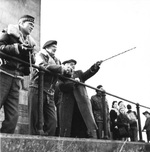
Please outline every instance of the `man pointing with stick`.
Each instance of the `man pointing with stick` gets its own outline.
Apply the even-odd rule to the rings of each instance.
[[[61,95],[59,99],[55,100],[55,104],[56,102],[58,106],[57,110],[59,109],[58,113],[59,121],[59,131],[58,135],[61,137],[67,137],[88,138],[97,138],[96,132],[97,128],[92,111],[91,103],[86,90],[85,86],[78,83],[73,82],[69,80],[64,79],[60,79],[62,80],[58,83],[58,89],[56,90],[60,90],[60,92],[55,91],[55,97],[59,97],[58,96],[59,93],[59,96],[61,91],[62,97]],[[88,70],[84,72],[81,70],[75,71],[75,66],[78,62],[73,59],[69,59],[71,60],[64,61],[63,64],[68,68],[68,72],[65,73],[65,76],[76,80],[83,83],[97,73],[100,68],[102,61],[99,61],[92,65]]]
[[[55,94],[55,102],[57,106],[58,113],[58,130],[57,135],[61,137],[66,137],[91,138],[97,138],[96,132],[97,128],[93,115],[91,105],[85,86],[87,86],[87,85],[83,83],[88,79],[90,78],[97,73],[102,63],[111,58],[109,58],[102,61],[98,61],[85,72],[81,71],[82,70],[75,71],[75,66],[77,63],[75,60],[71,59],[63,62],[64,66],[68,67],[67,73],[66,71],[65,76],[76,80],[80,82],[78,83],[68,80],[62,78],[60,82],[57,85],[56,91]],[[128,51],[126,51],[111,57],[112,58]]]

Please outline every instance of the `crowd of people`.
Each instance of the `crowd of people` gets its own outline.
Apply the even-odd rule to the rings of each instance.
[[[40,70],[36,68],[31,69],[28,65],[12,60],[12,59],[1,56],[0,73],[0,107],[4,106],[4,111],[5,117],[0,130],[1,133],[9,133],[13,134],[18,120],[19,90],[22,83],[23,77],[30,74],[30,82],[28,92],[28,101],[29,123],[29,134],[34,135],[53,136],[68,137],[85,138],[104,139],[104,125],[107,129],[108,139],[119,140],[123,140],[130,139],[130,141],[138,141],[138,124],[136,112],[132,111],[131,104],[126,107],[123,101],[113,101],[110,111],[107,99],[103,100],[103,94],[105,91],[102,85],[97,86],[96,94],[90,97],[89,97],[85,86],[78,82],[83,83],[90,78],[91,78],[98,72],[103,61],[97,61],[88,69],[84,72],[81,70],[74,70],[77,63],[76,59],[69,59],[61,63],[61,62],[55,55],[57,48],[57,40],[48,40],[43,46],[41,50],[36,50],[36,44],[34,40],[30,35],[30,34],[34,28],[34,17],[29,15],[24,15],[19,20],[17,25],[8,25],[8,27],[1,32],[0,39],[0,52],[4,53],[11,56],[16,57],[28,63],[33,64],[53,73],[44,72],[43,93],[43,119],[42,130],[39,130],[39,106],[38,97],[39,81],[40,77],[39,76]],[[150,114],[147,110],[144,114],[147,119],[143,131],[145,128],[148,138],[148,142],[150,139]],[[73,82],[65,77],[75,80]],[[106,116],[106,127],[104,120]],[[64,77],[58,76],[58,74],[63,76]]]
[[[119,101],[117,104],[117,101],[113,101],[112,105],[112,109],[110,111],[111,126],[112,136],[113,139],[116,140],[118,139],[119,140],[123,139],[124,140],[128,138],[130,138],[130,141],[138,141],[138,134],[137,115],[135,111],[132,111],[132,108],[130,104],[126,105],[128,106],[126,107],[123,101]]]

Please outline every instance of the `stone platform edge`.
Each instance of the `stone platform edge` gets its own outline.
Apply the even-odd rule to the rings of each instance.
[[[8,134],[0,134],[0,148],[1,152],[150,152],[150,145],[149,143],[141,142],[130,142],[106,140],[86,139],[71,138],[53,137],[36,136],[26,135],[12,134],[14,135]]]

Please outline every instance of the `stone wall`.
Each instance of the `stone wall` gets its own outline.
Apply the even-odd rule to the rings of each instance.
[[[150,144],[142,142],[132,142],[118,141],[104,140],[84,139],[73,138],[47,137],[38,136],[20,135],[14,135],[2,134],[0,143],[2,152],[150,152]]]
[[[0,0],[0,31],[8,26],[8,24],[16,24],[18,23],[18,19],[23,15],[27,14],[31,15],[35,17],[35,25],[34,29],[31,34],[31,35],[35,40],[37,44],[37,51],[39,51],[40,45],[40,16],[41,4],[41,0]],[[19,117],[17,126],[15,132],[21,134],[27,134],[28,132],[28,113],[27,96],[28,91],[21,89],[20,91],[19,102]],[[26,88],[28,88],[29,79],[29,75],[24,78],[24,83]],[[4,118],[3,107],[0,111],[0,123],[1,121],[2,122]],[[0,124],[1,127],[1,123]]]
[[[37,46],[39,50],[40,44],[40,12],[41,0],[0,0],[0,31],[8,26],[8,24],[17,24],[18,20],[22,15],[27,14],[31,15],[35,17],[35,27],[31,34],[33,38],[34,38],[37,43]]]

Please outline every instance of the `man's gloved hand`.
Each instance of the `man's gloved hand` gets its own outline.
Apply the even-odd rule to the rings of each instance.
[[[19,55],[20,59],[24,61],[29,62],[29,51],[32,55],[32,53],[34,49],[34,48],[28,45],[22,44],[18,44]]]
[[[34,48],[28,45],[22,44],[18,44],[18,48],[21,55],[25,55],[29,54],[30,51],[32,54],[33,49]]]
[[[96,66],[100,67],[99,66],[102,64],[103,61],[101,60],[96,62]]]
[[[80,79],[79,78],[75,78],[76,81],[80,82]]]
[[[73,69],[70,67],[65,67],[64,65],[64,76],[69,77],[71,77],[73,73]]]
[[[98,61],[92,66],[92,70],[98,70],[99,69],[101,64],[102,64],[103,61],[101,60],[99,61]]]

